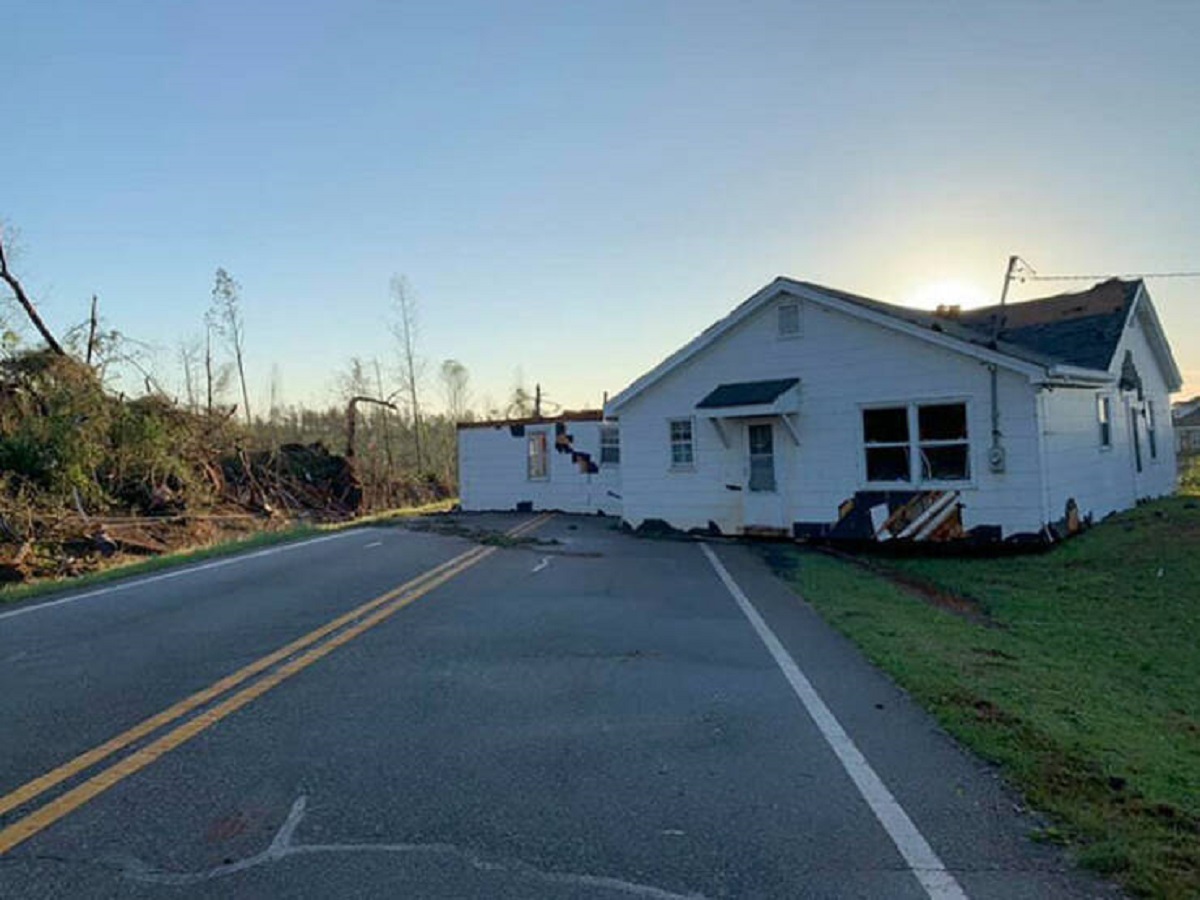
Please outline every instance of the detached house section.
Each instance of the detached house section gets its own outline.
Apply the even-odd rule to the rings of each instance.
[[[656,519],[677,528],[859,540],[1051,540],[1090,520],[1173,490],[1177,475],[1168,396],[1182,381],[1149,296],[1141,282],[1107,281],[1085,292],[983,309],[930,313],[887,304],[816,285],[780,277],[608,402],[606,415],[620,424],[623,515],[632,527]]]
[[[566,512],[620,514],[620,445],[616,426],[604,423],[601,411],[568,412],[560,416],[459,423],[457,429],[461,508],[470,511],[495,510],[553,510]]]

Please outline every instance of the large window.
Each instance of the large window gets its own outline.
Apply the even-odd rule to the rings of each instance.
[[[676,419],[669,422],[671,461],[671,468],[690,468],[694,462],[693,424],[691,419]]]
[[[1097,395],[1097,417],[1099,428],[1100,447],[1105,448],[1112,447],[1111,408],[1111,397],[1104,395]]]
[[[960,481],[970,479],[969,446],[966,403],[917,404],[866,409],[862,412],[866,474],[868,482]]]
[[[620,460],[619,428],[615,425],[601,425],[600,430],[600,463],[607,465],[618,465]]]
[[[528,445],[527,472],[529,480],[548,479],[548,440],[546,431],[536,431],[528,434]]]

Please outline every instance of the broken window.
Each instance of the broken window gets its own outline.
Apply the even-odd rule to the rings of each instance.
[[[778,307],[778,336],[783,337],[796,337],[800,335],[801,329],[800,306],[796,303],[785,303]]]
[[[670,436],[671,468],[690,468],[694,462],[693,428],[691,419],[676,419],[669,422]]]
[[[1105,395],[1097,395],[1097,415],[1099,427],[1100,444],[1101,448],[1108,448],[1112,446],[1111,418],[1111,398]]]
[[[528,466],[527,470],[529,480],[546,479],[548,475],[548,440],[546,431],[539,431],[528,434]]]
[[[602,425],[600,429],[600,464],[615,465],[620,464],[619,428],[615,425]]]
[[[920,481],[957,481],[970,479],[969,447],[966,404],[961,402],[898,406],[863,410],[863,426],[867,482],[913,482],[913,453],[920,463],[918,477]]]
[[[966,403],[922,405],[918,407],[918,425],[922,480],[965,480],[970,477]]]
[[[863,423],[867,480],[875,482],[910,481],[910,458],[908,412],[906,406],[863,410]]]

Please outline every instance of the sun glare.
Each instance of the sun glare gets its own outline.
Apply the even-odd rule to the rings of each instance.
[[[971,308],[989,305],[998,301],[976,285],[969,282],[949,279],[930,283],[919,287],[904,298],[904,305],[925,309],[934,309],[941,305],[958,305],[964,308]]]

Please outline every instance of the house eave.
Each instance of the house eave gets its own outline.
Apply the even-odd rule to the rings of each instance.
[[[1090,386],[1101,387],[1115,383],[1116,377],[1110,372],[1062,364],[1049,367],[1045,370],[1044,376],[1033,379],[1035,384],[1052,386],[1056,385],[1067,386]]]
[[[1169,344],[1153,303],[1145,287],[1144,283],[1140,283],[1126,320],[1125,329],[1129,329],[1134,316],[1138,316],[1147,330],[1152,351],[1161,370],[1169,393],[1174,393],[1181,390],[1183,382],[1182,375]]]

